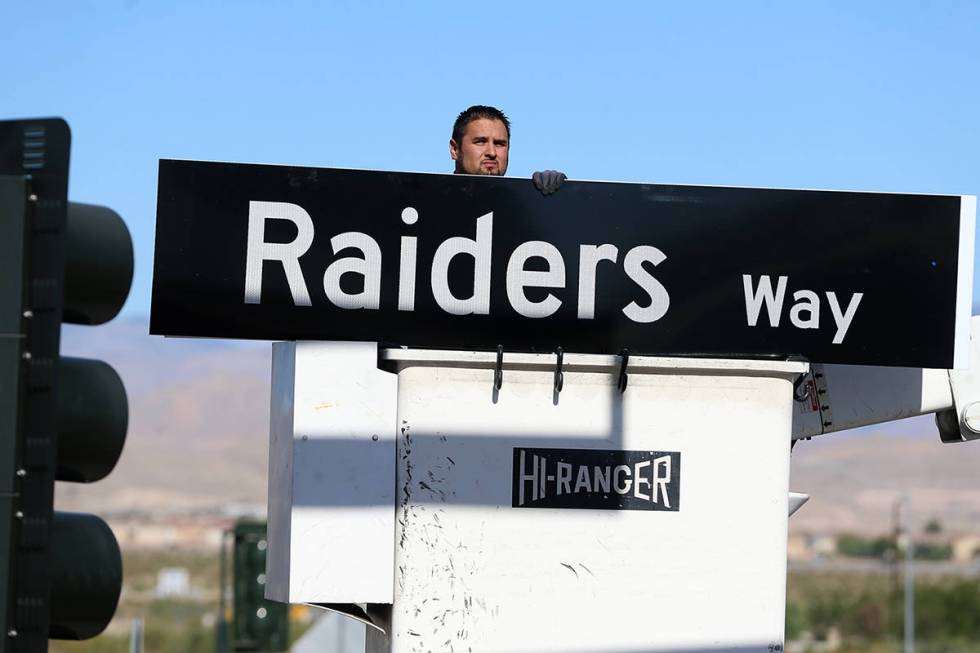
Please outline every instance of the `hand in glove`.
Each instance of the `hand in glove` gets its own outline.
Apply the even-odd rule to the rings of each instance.
[[[536,188],[544,195],[550,195],[559,189],[561,185],[567,178],[565,174],[559,171],[549,170],[534,172],[532,176],[532,180]]]

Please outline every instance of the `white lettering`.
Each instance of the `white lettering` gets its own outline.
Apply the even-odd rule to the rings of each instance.
[[[595,484],[594,491],[598,492],[601,486],[603,492],[609,492],[611,487],[610,479],[611,469],[609,466],[602,467],[594,466],[594,474]]]
[[[610,244],[603,244],[598,246],[592,245],[580,245],[578,304],[578,319],[594,319],[595,306],[596,275],[598,263],[604,259],[616,263],[618,256],[618,248]]]
[[[826,294],[837,329],[834,337],[832,341],[833,345],[842,343],[864,293],[854,293],[845,312],[842,315],[840,306],[835,293],[828,291]]]
[[[301,207],[295,204],[283,202],[249,201],[249,208],[246,257],[245,289],[244,304],[261,304],[262,273],[264,261],[278,261],[282,263],[293,301],[295,306],[312,306],[311,301],[298,259],[307,252],[314,239],[314,226],[309,214]],[[297,237],[291,243],[269,243],[264,241],[265,231],[265,221],[271,219],[289,220],[297,227]]]
[[[402,236],[401,240],[399,280],[398,310],[405,311],[414,311],[415,295],[417,248],[417,238],[410,236]],[[419,218],[418,211],[413,207],[405,207],[401,214],[401,220],[408,225],[413,225],[417,223]]]
[[[519,481],[519,499],[518,504],[522,506],[525,502],[525,483],[530,481],[532,489],[532,500],[537,500],[538,489],[537,476],[537,456],[532,454],[532,470],[530,474],[526,473],[525,458],[525,451],[521,449],[519,459],[520,468]]]
[[[653,484],[652,501],[656,503],[660,502],[659,496],[662,496],[664,505],[668,508],[670,508],[669,496],[666,487],[671,475],[671,457],[668,455],[654,459],[653,464]],[[662,475],[658,472],[662,470]]]
[[[820,306],[819,297],[815,292],[808,290],[800,290],[793,293],[793,299],[797,302],[792,307],[790,311],[790,319],[792,324],[797,327],[803,329],[819,329],[819,314]],[[800,317],[800,313],[805,311],[811,316],[805,320]]]
[[[577,493],[583,488],[586,492],[592,492],[591,484],[588,472],[588,467],[585,465],[580,465],[579,470],[574,488],[574,492]]]
[[[641,323],[649,323],[660,319],[665,315],[669,307],[670,300],[666,288],[642,266],[642,262],[650,262],[655,266],[660,264],[666,257],[658,248],[643,245],[635,247],[628,252],[624,258],[624,268],[630,279],[637,283],[650,296],[650,305],[643,309],[635,301],[623,308],[623,313],[631,320]]]
[[[439,245],[434,255],[431,272],[431,282],[434,299],[444,311],[454,315],[478,314],[485,315],[489,313],[491,258],[493,213],[491,212],[476,219],[476,238],[454,237],[448,239]],[[473,294],[468,298],[458,298],[453,295],[449,287],[448,276],[449,265],[454,257],[461,254],[466,254],[474,258],[474,271]]]
[[[629,477],[631,471],[629,465],[617,465],[613,471],[614,489],[618,494],[622,494],[624,495],[629,493],[632,483]],[[625,479],[622,483],[619,481],[625,477]]]
[[[570,494],[571,490],[570,484],[572,472],[572,465],[564,462],[557,462],[557,494],[559,495],[563,493]]]
[[[524,288],[528,286],[551,288],[563,288],[565,284],[565,267],[563,258],[555,246],[544,241],[528,241],[517,247],[512,254],[508,263],[506,274],[506,289],[508,298],[515,311],[528,318],[543,318],[554,314],[562,304],[551,292],[541,302],[532,302],[527,299]],[[528,258],[539,257],[545,259],[548,265],[548,271],[534,271],[523,269]]]
[[[539,483],[540,487],[539,496],[543,500],[546,495],[546,465],[547,461],[545,457],[537,457],[539,462]]]
[[[413,311],[415,302],[416,263],[417,257],[417,238],[409,236],[401,236],[401,246],[399,280],[398,310],[405,311]]]
[[[651,496],[642,492],[640,486],[644,484],[651,488],[651,482],[642,476],[641,471],[643,468],[650,467],[651,463],[647,460],[634,465],[634,475],[635,479],[633,488],[634,490],[634,496],[641,499],[650,500]]]
[[[743,285],[745,300],[748,326],[756,326],[761,308],[764,302],[768,311],[770,326],[778,328],[788,278],[786,275],[778,277],[777,289],[774,296],[770,278],[768,275],[761,275],[757,291],[753,291],[751,275],[743,275]]]
[[[380,302],[381,268],[382,258],[380,247],[374,239],[362,232],[347,232],[334,236],[330,241],[334,255],[343,249],[352,248],[360,249],[364,257],[349,257],[338,259],[328,266],[324,273],[323,286],[328,299],[339,308],[350,309],[378,309]],[[358,293],[347,293],[340,287],[340,278],[347,273],[358,274],[363,277],[363,290]]]

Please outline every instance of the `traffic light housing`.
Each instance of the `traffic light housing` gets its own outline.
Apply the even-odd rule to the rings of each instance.
[[[286,651],[288,647],[288,604],[264,599],[267,547],[267,523],[240,519],[233,527],[233,602],[232,647],[233,651],[258,651],[267,652]]]
[[[114,615],[123,581],[119,547],[107,524],[95,515],[54,512],[55,480],[91,482],[107,476],[120,456],[128,423],[128,406],[124,387],[116,371],[101,361],[59,357],[61,322],[98,325],[113,318],[125,301],[132,280],[133,260],[131,239],[123,221],[111,209],[67,202],[70,130],[60,118],[0,122],[0,651],[46,652],[48,638],[87,639],[102,631]]]

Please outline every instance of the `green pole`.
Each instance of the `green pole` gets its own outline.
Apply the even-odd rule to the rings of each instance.
[[[226,604],[225,598],[226,592],[226,568],[227,564],[226,557],[226,544],[227,538],[231,531],[226,529],[222,534],[222,536],[219,547],[219,601],[218,616],[216,620],[216,653],[229,653],[229,647],[228,624],[225,618]]]

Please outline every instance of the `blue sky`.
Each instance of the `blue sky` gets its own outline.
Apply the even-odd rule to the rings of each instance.
[[[74,130],[70,199],[112,206],[125,218],[133,234],[137,259],[134,286],[123,314],[135,317],[149,313],[157,159],[181,158],[437,172],[451,171],[446,144],[455,114],[472,103],[490,103],[505,109],[514,122],[510,173],[519,177],[549,166],[583,179],[970,194],[980,194],[980,2],[918,2],[460,3],[144,1],[56,2],[9,0],[0,5],[0,119],[62,115]]]

